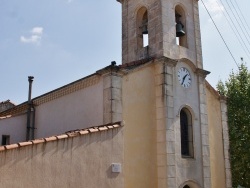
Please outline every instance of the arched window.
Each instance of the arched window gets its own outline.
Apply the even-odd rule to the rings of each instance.
[[[175,14],[176,30],[176,44],[187,48],[188,47],[187,42],[186,24],[186,18],[185,13],[181,6],[177,5],[175,8]]]
[[[142,7],[138,10],[137,15],[137,49],[139,57],[139,59],[146,58],[148,55],[148,47],[149,43],[148,30],[148,12],[146,8],[147,7]]]
[[[190,186],[186,185],[182,188],[190,188]]]
[[[191,114],[188,109],[184,108],[183,108],[180,113],[180,120],[181,138],[181,151],[182,157],[193,157],[193,133],[192,122],[192,118]]]

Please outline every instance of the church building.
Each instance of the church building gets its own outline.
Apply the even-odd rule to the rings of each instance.
[[[203,68],[198,4],[198,0],[118,0],[122,7],[122,64],[118,65],[114,62],[90,75],[4,111],[0,112],[0,140],[2,144],[0,148],[0,171],[1,175],[0,184],[4,187],[47,187],[132,188],[136,187],[143,188],[232,188],[230,164],[226,98],[220,95],[205,79],[209,72]]]

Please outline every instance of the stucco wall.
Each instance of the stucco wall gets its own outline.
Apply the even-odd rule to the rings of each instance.
[[[70,130],[80,129],[86,127],[98,125],[103,125],[103,82],[101,78],[100,81],[96,84],[78,91],[51,101],[36,107],[36,135],[35,133],[36,138],[40,138],[63,133]]]
[[[2,142],[2,135],[10,135],[10,144],[15,143],[22,141],[24,141],[26,137],[26,129],[27,117],[24,113],[23,115],[15,116],[11,118],[0,119],[0,145]]]
[[[148,188],[156,188],[157,186],[156,152],[156,135],[155,120],[156,122],[155,113],[155,101],[154,78],[154,68],[152,65],[143,69],[135,70],[129,74],[123,77],[122,99],[123,101],[123,119],[125,123],[124,140],[124,145],[125,167],[124,171],[125,175],[124,179],[125,183],[125,188],[139,187]]]
[[[208,89],[206,90],[207,96],[208,120],[209,130],[209,136],[210,152],[211,174],[211,179],[212,187],[226,187],[225,182],[225,169],[224,154],[222,134],[221,114],[221,110],[220,101],[216,95],[211,91]]]
[[[41,104],[35,107],[35,138],[41,138],[61,134],[67,131],[85,128],[104,124],[103,119],[103,80],[101,77],[96,84],[84,88],[74,92],[55,99]],[[25,141],[26,137],[26,126],[27,118],[25,112],[24,114],[11,117],[3,119],[0,119],[0,137],[4,134],[9,134],[11,139],[11,143],[17,143],[15,142]]]
[[[0,152],[0,172],[1,176],[0,181],[0,187],[22,188],[25,187],[30,188],[34,187],[39,188],[50,188],[54,187],[67,188],[120,188],[124,188],[123,176],[123,172],[119,173],[111,173],[111,163],[121,163],[123,169],[123,128],[114,128],[111,130],[103,131],[69,138],[21,147]]]

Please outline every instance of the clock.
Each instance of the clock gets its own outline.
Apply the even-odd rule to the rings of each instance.
[[[184,88],[188,88],[191,84],[191,77],[190,73],[186,68],[182,67],[178,70],[178,78],[179,82]]]

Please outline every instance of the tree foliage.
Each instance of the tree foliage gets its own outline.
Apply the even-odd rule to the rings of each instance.
[[[237,72],[233,72],[229,75],[229,79],[225,83],[225,84],[221,81],[217,84],[217,88],[220,94],[224,95],[228,97],[228,123],[229,127],[230,149],[231,163],[232,175],[233,187],[240,185],[244,187],[250,187],[250,74],[245,64],[241,64]]]

